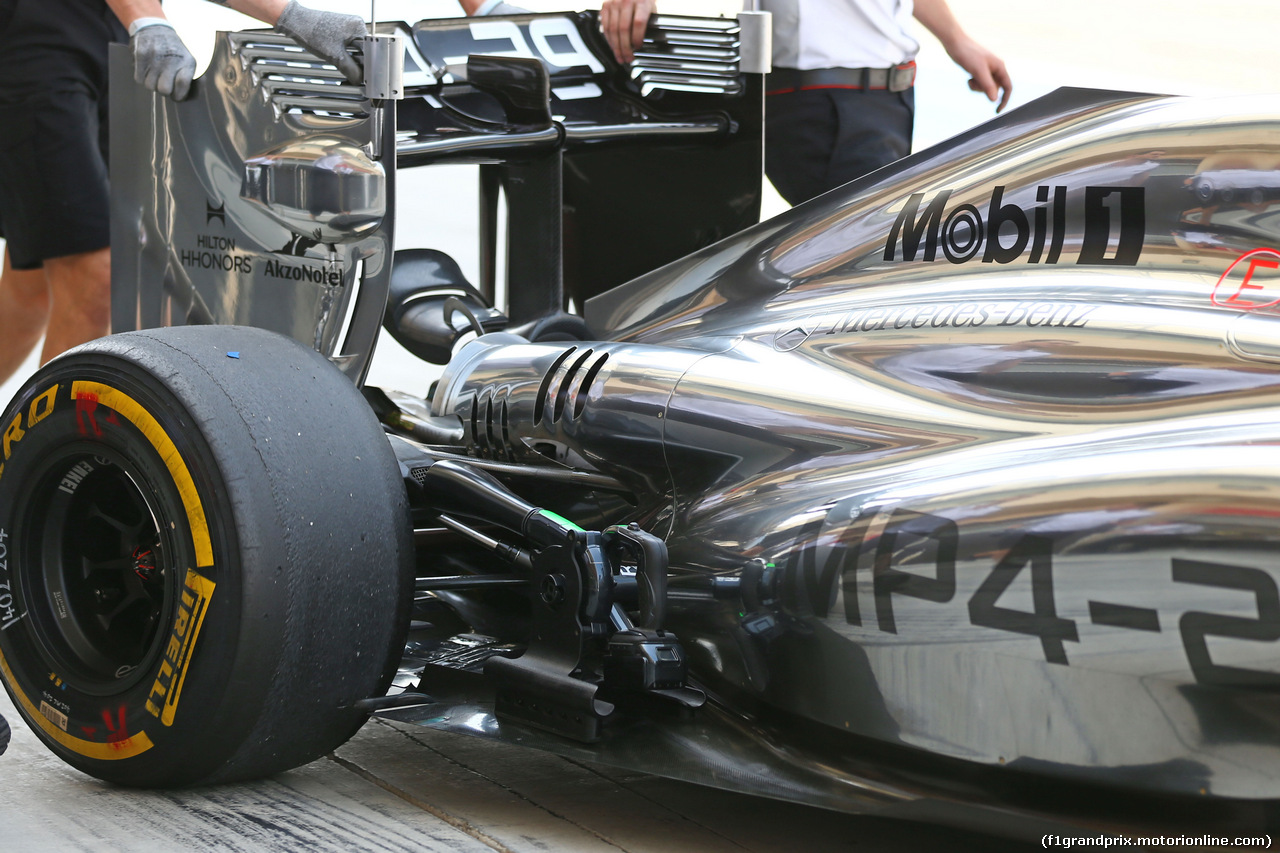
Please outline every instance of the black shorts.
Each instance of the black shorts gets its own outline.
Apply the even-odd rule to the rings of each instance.
[[[109,207],[106,102],[93,97],[85,90],[41,92],[20,103],[0,104],[0,218],[14,269],[39,268],[46,259],[94,251],[109,246]]]

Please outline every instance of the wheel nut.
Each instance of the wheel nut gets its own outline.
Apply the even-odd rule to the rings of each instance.
[[[544,577],[541,587],[541,596],[545,603],[552,607],[558,607],[566,598],[566,582],[564,576],[560,574],[551,574]]]

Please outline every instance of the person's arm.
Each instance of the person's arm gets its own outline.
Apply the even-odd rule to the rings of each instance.
[[[1002,111],[1010,99],[1012,84],[1004,62],[965,33],[945,0],[915,0],[914,17],[937,38],[952,59],[971,76],[969,87],[974,91],[982,92],[993,102],[999,101],[997,112]]]
[[[634,59],[634,49],[641,45],[649,17],[655,10],[656,0],[604,0],[600,14],[601,28],[618,61],[624,64]],[[508,3],[491,0],[458,0],[466,15],[515,14],[526,10]]]
[[[134,56],[136,81],[154,90],[180,101],[187,96],[195,68],[194,59],[164,15],[159,0],[107,0],[109,7],[129,30],[131,47]],[[320,11],[304,6],[293,0],[211,0],[271,25],[293,38],[322,59],[333,64],[353,83],[362,83],[363,71],[347,50],[347,43],[368,33],[363,19],[354,15]]]
[[[274,26],[287,4],[289,0],[209,0],[218,5],[223,5]],[[107,0],[108,5],[124,25],[128,27],[138,19],[147,18],[166,19],[159,0]]]
[[[518,6],[498,0],[459,0],[461,6],[466,15],[470,16],[483,15],[502,15],[519,14],[527,12],[528,10]]]
[[[196,67],[195,60],[163,13],[159,0],[107,0],[108,6],[128,30],[135,69],[135,81],[161,94],[181,101],[187,97]]]
[[[618,62],[625,64],[634,60],[634,50],[642,45],[645,31],[650,17],[656,10],[656,0],[605,0],[600,11],[601,29]]]

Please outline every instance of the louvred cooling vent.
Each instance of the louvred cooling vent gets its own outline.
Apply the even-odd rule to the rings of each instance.
[[[369,115],[369,106],[361,87],[351,84],[335,67],[307,51],[290,38],[270,31],[247,31],[230,34],[233,49],[278,117],[285,114],[301,114],[338,119],[362,120]]]

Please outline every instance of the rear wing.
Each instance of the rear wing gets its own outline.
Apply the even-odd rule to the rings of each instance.
[[[516,324],[554,313],[571,296],[577,303],[752,224],[758,220],[762,164],[763,71],[767,70],[767,17],[744,13],[742,20],[657,17],[633,65],[623,68],[612,59],[593,12],[379,24],[364,46],[365,86],[353,86],[333,68],[273,31],[220,32],[211,63],[186,102],[174,103],[133,83],[128,48],[115,48],[111,59],[113,326],[116,330],[197,323],[246,324],[277,330],[317,348],[359,383],[367,370],[385,305],[394,262],[395,170],[447,162],[481,163],[481,291],[493,298],[500,187],[508,207],[508,313]]]

